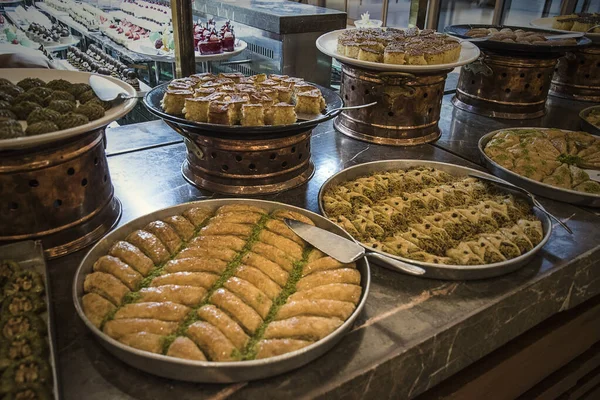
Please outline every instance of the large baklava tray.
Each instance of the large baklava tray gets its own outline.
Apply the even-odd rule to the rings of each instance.
[[[361,176],[327,187],[322,196],[322,206],[325,214],[329,219],[343,228],[366,247],[395,256],[424,263],[443,265],[472,266],[510,262],[537,247],[546,238],[542,223],[532,211],[531,205],[523,199],[497,190],[480,180],[467,176],[458,176],[430,166],[416,166],[403,169],[392,169]]]
[[[284,217],[314,224],[307,216],[284,207],[268,210],[259,206],[232,202],[218,207],[190,206],[180,213],[158,219],[107,246],[109,252],[93,260],[93,269],[84,277],[82,297],[78,299],[86,319],[105,335],[131,348],[179,359],[220,363],[269,358],[298,350],[320,341],[338,329],[355,311],[362,294],[361,275],[355,264],[342,264],[313,248],[293,233],[283,222]]]

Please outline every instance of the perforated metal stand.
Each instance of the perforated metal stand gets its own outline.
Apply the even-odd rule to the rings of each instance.
[[[550,91],[550,95],[565,98],[585,101],[600,102],[600,45],[594,45],[575,52],[569,52],[564,57],[560,58],[555,70]]]

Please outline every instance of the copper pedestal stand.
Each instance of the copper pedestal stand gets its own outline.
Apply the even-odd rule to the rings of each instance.
[[[104,129],[99,129],[74,138],[40,147],[0,152],[0,242],[36,239],[41,239],[48,258],[59,257],[79,250],[99,239],[116,224],[121,214],[121,204],[114,195],[105,153]]]
[[[335,128],[347,136],[372,143],[400,146],[416,145],[435,141],[441,134],[438,126],[446,76],[452,70],[444,70],[427,73],[379,72],[342,64],[342,82],[340,90],[346,106],[360,105],[377,101],[377,105],[362,109],[343,111],[336,119],[334,123]]]
[[[464,66],[461,71],[455,97],[451,100],[457,108],[477,114],[495,118],[518,119],[535,118],[545,115],[545,106],[557,58],[533,58],[494,52],[486,50],[477,61]]]
[[[185,179],[197,187],[224,194],[247,195],[257,195],[277,193],[301,185],[310,179],[314,172],[314,166],[311,161],[310,144],[312,129],[300,133],[282,134],[264,139],[251,136],[247,138],[203,135],[188,132],[183,128],[167,121],[170,126],[184,137],[188,155],[182,166],[182,172]]]
[[[574,52],[567,52],[564,57],[560,58],[556,67],[550,90],[550,95],[570,99],[585,101],[600,102],[600,45],[594,45]]]

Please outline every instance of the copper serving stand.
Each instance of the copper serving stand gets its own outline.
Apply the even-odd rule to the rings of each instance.
[[[347,136],[372,143],[401,146],[416,145],[436,141],[442,133],[438,126],[446,76],[452,69],[416,73],[396,72],[382,72],[365,69],[342,63],[342,81],[340,91],[346,107],[378,101],[377,105],[363,109],[343,111],[334,122],[335,128]]]
[[[600,102],[600,45],[594,45],[577,51],[565,53],[565,56],[559,59],[555,71],[550,89],[550,95],[570,99],[595,102]]]
[[[557,58],[543,58],[531,57],[518,54],[497,53],[489,50],[482,51],[481,57],[476,61],[463,67],[460,74],[455,96],[452,101],[456,107],[474,113],[490,117],[512,119],[536,118],[545,114],[545,106]]]
[[[79,136],[38,147],[0,152],[0,242],[7,242],[32,239],[41,239],[47,258],[55,258],[77,251],[96,241],[114,226],[121,216],[121,204],[114,194],[106,159],[104,127]]]

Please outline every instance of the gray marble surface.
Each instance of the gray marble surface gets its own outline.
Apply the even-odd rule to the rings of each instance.
[[[82,251],[49,263],[57,332],[60,376],[65,399],[160,399],[172,397],[182,400],[190,399],[383,398],[412,398],[464,368],[554,314],[573,307],[600,293],[599,243],[600,239],[600,217],[586,210],[547,199],[540,199],[549,210],[570,223],[574,236],[555,228],[548,244],[530,264],[515,273],[488,280],[454,282],[423,279],[396,273],[372,264],[372,285],[366,306],[352,330],[329,352],[310,364],[295,371],[265,380],[225,385],[196,384],[166,380],[136,370],[119,361],[102,348],[75,314],[71,294],[73,274],[86,251]],[[124,205],[121,224],[158,209],[183,202],[218,196],[187,184],[181,176],[180,166],[186,154],[183,143],[171,143],[176,137],[164,123],[157,121],[108,130],[109,165],[116,193]],[[452,122],[449,116],[459,117],[448,105],[446,96],[442,118],[443,137],[434,145],[399,148],[374,145],[350,139],[334,131],[331,122],[320,125],[313,133],[312,144],[316,173],[306,185],[264,198],[300,206],[318,212],[317,193],[323,182],[334,173],[349,166],[373,160],[406,158],[443,161],[477,167],[478,158],[471,151],[473,139],[505,123],[465,113],[460,115],[461,121]],[[559,109],[571,114],[569,107],[564,103]]]
[[[326,32],[346,27],[346,13],[331,9],[284,0],[194,0],[193,5],[194,11],[236,21],[243,24],[276,34],[284,34],[314,32]]]

